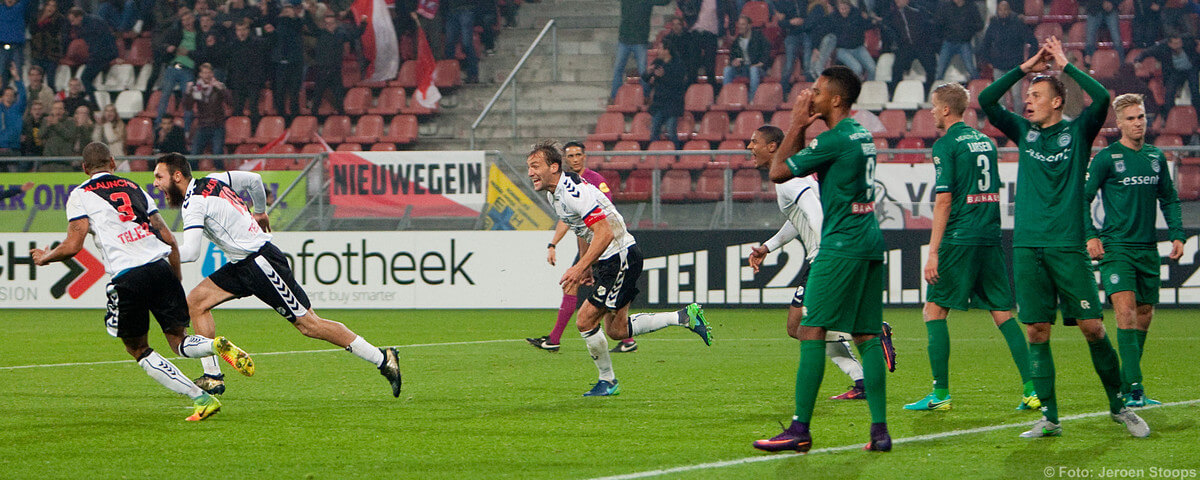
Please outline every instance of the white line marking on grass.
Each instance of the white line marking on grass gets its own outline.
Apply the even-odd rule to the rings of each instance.
[[[765,454],[737,459],[690,465],[611,476],[594,478],[591,480],[628,480],[701,470],[787,459],[805,455],[840,452],[863,449],[864,442],[857,444],[811,450],[806,454],[797,453],[787,454]],[[988,432],[1018,427],[1029,427],[1033,422],[1004,424],[908,437],[893,439],[893,445],[913,443],[971,434]],[[1186,401],[1169,402],[1158,405],[1143,407],[1138,410],[1200,404],[1200,398]],[[1061,417],[1059,422],[1109,415],[1109,411],[1102,411]]]

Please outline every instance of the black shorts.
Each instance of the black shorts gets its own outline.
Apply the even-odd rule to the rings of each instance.
[[[807,256],[803,261],[800,271],[798,275],[799,279],[799,283],[791,304],[791,307],[802,308],[804,303],[804,299],[807,281],[809,276],[810,262]]]
[[[109,334],[121,338],[137,338],[147,335],[149,327],[149,314],[152,313],[164,332],[179,327],[189,327],[189,313],[185,293],[179,280],[175,276],[166,260],[160,260],[128,270],[112,279],[106,288],[107,298],[107,311],[105,317],[105,324]]]
[[[208,277],[217,286],[239,298],[253,295],[270,306],[281,315],[291,321],[306,314],[311,305],[307,295],[295,280],[286,258],[278,248],[268,242],[257,252],[237,262],[225,264]]]
[[[600,308],[615,311],[629,304],[639,293],[637,286],[643,267],[643,258],[636,244],[607,259],[598,261],[593,267],[593,274],[595,291],[588,297],[589,302]]]

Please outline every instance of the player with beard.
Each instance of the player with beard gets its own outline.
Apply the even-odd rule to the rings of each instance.
[[[814,175],[795,177],[775,186],[778,206],[787,219],[777,233],[761,245],[754,247],[748,261],[757,274],[767,254],[780,248],[792,240],[797,240],[803,250],[802,265],[798,274],[799,284],[788,311],[787,330],[789,336],[800,340],[800,323],[804,316],[804,301],[810,265],[819,252],[820,234],[823,218],[820,200],[820,187]],[[826,353],[830,360],[852,379],[854,384],[847,392],[830,398],[836,400],[862,400],[866,398],[863,383],[863,373],[862,366],[849,348],[851,337],[848,333],[830,330],[825,334]],[[757,169],[767,170],[784,137],[783,131],[774,125],[764,125],[754,132],[747,146],[752,155]],[[895,353],[890,340],[890,326],[883,322],[883,344],[889,369],[894,370]]]
[[[113,277],[106,289],[108,302],[105,324],[110,335],[120,338],[128,351],[148,375],[168,389],[194,399],[194,410],[188,421],[202,421],[220,410],[222,404],[184,376],[173,364],[148,345],[149,314],[153,313],[174,353],[189,358],[220,355],[247,376],[254,374],[254,364],[247,354],[222,337],[186,335],[188,323],[187,303],[180,280],[179,251],[174,237],[160,216],[153,200],[135,183],[112,174],[116,166],[111,152],[104,143],[92,142],[83,149],[83,171],[91,178],[72,191],[66,205],[69,227],[67,238],[51,250],[33,249],[30,255],[37,266],[72,258],[81,251],[84,239],[91,233],[106,270]]]
[[[340,323],[321,318],[312,310],[306,293],[294,279],[285,255],[272,244],[266,215],[262,212],[266,197],[259,175],[249,172],[230,172],[214,173],[202,179],[194,179],[188,162],[184,156],[172,153],[158,158],[154,171],[154,185],[167,194],[169,206],[181,207],[184,224],[184,241],[180,249],[180,262],[196,261],[201,256],[202,238],[207,238],[221,249],[230,260],[191,291],[187,299],[191,318],[197,333],[210,335],[216,330],[211,309],[227,301],[252,295],[266,303],[287,319],[305,336],[324,340],[343,348],[377,367],[390,384],[393,396],[398,397],[402,387],[396,348],[377,348]],[[205,364],[205,383],[215,393],[224,391],[223,377],[218,369],[210,369],[211,362]],[[257,213],[251,214],[234,190],[250,186]]]

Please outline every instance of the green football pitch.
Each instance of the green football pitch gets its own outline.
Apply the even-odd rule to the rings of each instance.
[[[791,417],[798,342],[785,336],[783,309],[709,310],[717,338],[711,348],[687,330],[674,328],[643,336],[638,352],[612,355],[622,394],[607,398],[582,398],[597,376],[581,339],[569,327],[559,354],[535,350],[522,339],[547,333],[555,315],[550,310],[370,311],[322,311],[378,345],[398,345],[405,388],[397,400],[374,368],[331,345],[304,337],[267,309],[254,311],[217,311],[218,331],[256,356],[257,374],[245,379],[225,365],[228,388],[221,413],[204,422],[185,422],[191,403],[150,380],[103,329],[101,310],[8,310],[0,314],[0,478],[567,478],[660,474],[672,478],[1096,478],[1138,475],[1144,478],[1195,478],[1200,468],[1200,392],[1195,364],[1199,339],[1196,310],[1161,310],[1150,333],[1143,364],[1148,394],[1167,404],[1140,412],[1154,430],[1148,439],[1135,439],[1108,418],[1102,390],[1078,330],[1056,326],[1053,341],[1064,436],[1029,441],[1016,437],[1039,413],[1017,410],[1020,380],[998,332],[984,313],[954,313],[950,318],[953,410],[941,412],[909,412],[900,408],[930,391],[930,377],[920,313],[914,309],[889,309],[884,316],[894,326],[899,368],[887,380],[889,426],[896,443],[891,453],[862,453],[869,425],[866,402],[826,400],[852,383],[828,361],[813,423],[814,451],[806,455],[771,455],[752,450],[751,441],[775,435]],[[193,378],[201,371],[197,360],[179,359],[175,363]],[[151,345],[166,353],[162,335],[151,334]],[[1106,324],[1115,342],[1115,323]]]

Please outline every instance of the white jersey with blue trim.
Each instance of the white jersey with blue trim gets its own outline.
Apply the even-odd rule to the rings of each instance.
[[[224,173],[216,173],[202,179],[192,179],[188,186],[186,196],[182,206],[184,230],[202,228],[205,237],[223,251],[231,262],[237,262],[258,251],[272,239],[272,235],[263,232],[242,200],[231,186],[224,181],[228,176]]]
[[[607,221],[614,238],[598,259],[607,259],[634,245],[636,241],[627,228],[623,218],[609,199],[595,186],[588,183],[576,174],[571,172],[563,172],[553,193],[547,192],[547,196],[560,220],[569,226],[575,235],[590,243],[594,235],[589,227],[600,221]]]
[[[798,232],[796,238],[799,239],[806,252],[806,258],[813,259],[819,250],[823,216],[822,206],[820,202],[820,186],[813,175],[802,177],[795,177],[783,183],[775,185],[778,205],[780,210],[792,224]]]
[[[65,206],[69,222],[87,217],[95,245],[108,274],[115,276],[127,270],[154,262],[167,257],[171,252],[171,247],[160,239],[157,232],[150,224],[149,217],[157,213],[158,209],[153,199],[134,182],[106,172],[96,174],[71,191]]]

